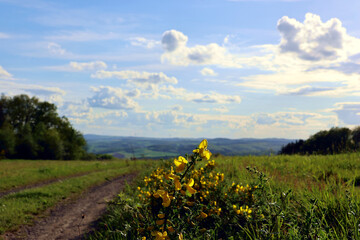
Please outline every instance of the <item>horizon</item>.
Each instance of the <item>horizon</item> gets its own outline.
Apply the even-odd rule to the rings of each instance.
[[[0,0],[0,93],[10,96],[25,94],[53,103],[57,106],[59,114],[67,117],[75,128],[85,134],[113,136],[156,138],[193,138],[262,139],[271,138],[295,140],[305,139],[321,130],[327,130],[333,127],[346,127],[351,129],[360,124],[360,15],[356,13],[360,6],[360,0],[351,0],[344,2],[333,0],[222,0],[167,2],[88,1],[84,2],[31,0],[25,2],[18,0]]]

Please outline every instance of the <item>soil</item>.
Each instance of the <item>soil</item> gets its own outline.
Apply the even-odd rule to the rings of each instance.
[[[70,202],[63,202],[45,213],[47,217],[39,219],[31,226],[23,226],[21,229],[14,233],[7,233],[2,236],[6,240],[21,239],[38,240],[75,240],[82,239],[83,235],[94,230],[96,221],[105,213],[107,200],[108,201],[112,200],[123,188],[126,182],[130,183],[135,178],[136,172],[118,177],[99,186],[94,187],[88,191],[80,195],[77,199]]]

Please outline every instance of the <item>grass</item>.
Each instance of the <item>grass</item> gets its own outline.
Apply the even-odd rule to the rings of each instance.
[[[14,173],[8,174],[5,179],[10,180],[20,171],[14,166],[19,165],[25,173],[25,176],[32,181],[36,179],[46,179],[37,177],[33,178],[29,174],[33,172],[41,176],[42,172],[41,169],[51,169],[50,172],[58,173],[58,175],[49,174],[48,177],[61,176],[60,173],[73,174],[85,170],[97,170],[85,175],[67,179],[40,187],[24,190],[14,194],[10,194],[0,198],[0,234],[9,231],[17,229],[19,225],[30,224],[35,216],[43,213],[48,208],[53,206],[60,201],[66,198],[73,198],[90,187],[101,184],[107,180],[124,174],[136,171],[140,171],[144,168],[147,168],[151,162],[149,161],[138,161],[134,162],[116,161],[87,162],[75,161],[62,162],[52,161],[29,161],[33,163],[29,169],[26,167],[28,163],[24,161],[14,161],[13,166],[9,160],[6,167],[7,170],[14,168]],[[67,171],[63,170],[66,165],[72,170]],[[26,185],[24,179],[20,181]],[[86,167],[87,163],[91,167]]]
[[[355,153],[323,156],[318,155],[306,156],[219,156],[214,158],[217,164],[217,171],[225,173],[225,179],[229,187],[234,182],[242,185],[259,183],[259,174],[258,170],[266,175],[267,180],[256,195],[258,200],[254,206],[254,210],[264,214],[264,220],[253,219],[243,225],[242,233],[236,233],[233,239],[360,239],[360,153]],[[105,238],[118,239],[123,239],[122,235],[132,229],[131,224],[125,220],[133,219],[133,206],[140,206],[136,194],[138,193],[133,185],[115,204],[110,206],[109,214],[103,220],[104,227],[92,235],[89,239],[101,239]],[[209,235],[210,229],[205,235],[191,236],[192,239],[216,239],[216,232]]]
[[[50,180],[55,179],[97,171],[114,168],[126,167],[126,161],[67,161],[23,160],[0,160],[0,193],[10,189],[38,183]]]

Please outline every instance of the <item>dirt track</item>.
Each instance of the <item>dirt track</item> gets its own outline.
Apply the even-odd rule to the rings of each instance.
[[[93,230],[94,224],[106,210],[106,202],[114,198],[124,186],[126,181],[131,182],[136,175],[135,173],[121,176],[111,181],[95,187],[84,193],[77,199],[71,202],[58,204],[56,207],[47,212],[47,217],[37,220],[33,226],[25,226],[15,233],[8,233],[3,236],[5,240],[20,239],[43,240],[74,239],[81,239],[81,236]]]

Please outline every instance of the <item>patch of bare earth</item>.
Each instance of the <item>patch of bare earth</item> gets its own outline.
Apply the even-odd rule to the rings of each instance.
[[[106,203],[114,198],[125,185],[126,182],[130,183],[135,177],[136,173],[126,174],[93,188],[79,196],[80,197],[71,202],[61,203],[47,212],[47,217],[38,220],[31,226],[23,226],[20,230],[15,233],[7,233],[2,236],[6,240],[20,239],[39,240],[45,240],[82,239],[83,235],[93,230],[96,221],[105,213],[106,207]]]

